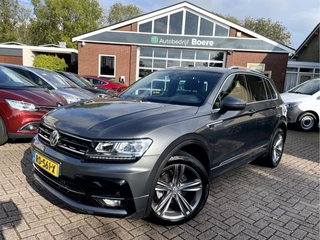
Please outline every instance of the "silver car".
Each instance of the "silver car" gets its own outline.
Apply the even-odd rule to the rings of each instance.
[[[320,106],[320,79],[312,79],[301,84],[293,88],[285,93],[281,94],[281,96],[286,105],[288,111],[287,114],[288,119],[288,123],[294,123],[298,125],[302,130],[306,131],[310,131],[319,126]]]

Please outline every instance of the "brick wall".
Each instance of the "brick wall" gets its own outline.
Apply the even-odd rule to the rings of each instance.
[[[230,27],[229,36],[232,37],[236,37],[236,32],[241,32],[241,38],[255,38],[251,36],[236,29]]]
[[[136,67],[137,47],[135,46],[109,44],[89,43],[87,42],[85,46],[81,47],[81,43],[78,43],[78,52],[79,50],[78,59],[78,73],[81,75],[90,75],[99,76],[99,54],[112,55],[116,55],[116,74],[115,79],[119,80],[120,76],[125,76],[126,81],[125,84],[128,85],[133,83],[136,79]]]
[[[21,56],[6,56],[0,55],[0,62],[2,63],[6,63],[15,64],[22,65],[22,61],[23,61]]]
[[[265,63],[265,71],[272,71],[271,77],[274,81],[277,88],[279,92],[283,92],[284,85],[285,79],[286,67],[287,69],[288,54],[282,53],[268,53],[248,52],[233,52],[231,55],[227,55],[226,67],[235,66],[240,66],[247,67],[247,63]]]
[[[116,31],[128,31],[137,32],[137,23],[132,23],[134,24],[127,25],[117,29],[114,30]]]

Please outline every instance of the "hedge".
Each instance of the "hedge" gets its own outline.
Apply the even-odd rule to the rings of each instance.
[[[57,71],[64,71],[68,66],[65,62],[65,60],[64,59],[60,59],[58,56],[46,55],[41,54],[36,56],[35,55],[33,66],[35,67],[44,68]]]

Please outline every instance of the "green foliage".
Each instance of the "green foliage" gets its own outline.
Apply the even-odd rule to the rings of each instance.
[[[46,55],[40,54],[42,55],[37,55],[34,59],[34,61],[33,66],[35,67],[44,68],[57,71],[64,71],[68,66],[65,62],[65,60],[64,59],[60,59],[59,57],[55,55],[55,56]]]
[[[0,42],[17,41],[24,42],[24,36],[26,29],[26,23],[29,18],[31,13],[31,9],[23,5],[20,5],[18,0],[0,0]]]
[[[102,19],[102,14],[103,10],[97,0],[43,0],[45,1],[37,0],[31,0],[34,7],[34,12],[35,18],[31,19],[29,29],[29,34],[33,45],[36,45],[52,43],[56,43],[60,41],[65,41],[68,47],[76,48],[78,43],[72,43],[72,37],[97,29]]]
[[[225,16],[221,14],[216,13],[212,12],[216,15],[229,21],[244,27],[270,39],[275,41],[286,45],[290,45],[291,43],[290,38],[291,40],[291,33],[279,22],[278,21],[274,22],[269,18],[265,19],[266,18],[260,18],[254,19],[256,18],[247,17],[243,20],[238,19],[230,15]]]
[[[108,12],[107,21],[110,24],[112,24],[120,22],[139,16],[143,14],[143,11],[139,8],[136,6],[131,4],[125,5],[119,2],[117,2],[111,6]]]
[[[291,43],[290,38],[291,40],[291,33],[279,22],[278,21],[274,22],[269,18],[268,19],[262,18],[260,18],[254,19],[250,17],[246,17],[244,21],[242,23],[243,27],[244,27],[264,36],[269,38],[273,40],[286,45],[290,45]]]

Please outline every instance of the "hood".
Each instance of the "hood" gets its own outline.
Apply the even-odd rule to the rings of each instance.
[[[281,97],[285,103],[291,102],[295,102],[306,101],[313,97],[310,95],[294,93],[283,93],[279,95],[281,96]]]
[[[36,105],[43,106],[54,106],[54,107],[59,103],[63,105],[67,103],[65,99],[53,92],[49,90],[40,88],[11,88],[9,89],[0,89],[0,94],[3,98],[27,102],[32,103]]]
[[[179,121],[185,120],[197,113],[198,107],[175,105],[158,103],[140,102],[133,102],[116,99],[97,99],[89,101],[76,103],[62,107],[56,111],[52,112],[41,120],[47,124],[65,132],[86,138],[97,139],[129,139],[146,136],[147,133],[161,127],[172,124]]]
[[[83,99],[90,99],[98,97],[93,93],[81,88],[59,88],[61,89],[52,90],[55,92],[59,94],[60,95],[66,95],[70,96],[71,95],[78,98]]]

